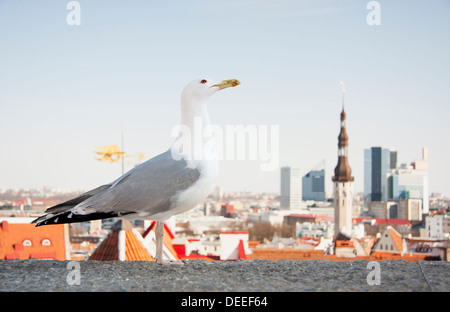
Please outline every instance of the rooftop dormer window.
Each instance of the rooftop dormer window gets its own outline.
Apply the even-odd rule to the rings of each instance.
[[[44,246],[51,246],[51,241],[48,239],[44,239],[41,241],[41,245]]]

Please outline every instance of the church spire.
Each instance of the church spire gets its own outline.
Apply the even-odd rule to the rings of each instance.
[[[332,177],[333,183],[333,204],[335,211],[334,221],[335,223],[335,240],[337,240],[340,232],[349,234],[352,233],[352,224],[353,208],[352,204],[353,200],[353,183],[354,179],[352,176],[352,171],[349,165],[348,158],[348,142],[349,138],[346,131],[346,113],[344,107],[344,95],[345,91],[343,83],[342,81],[341,83],[343,87],[342,94],[342,111],[340,115],[341,126],[340,133],[338,137],[338,162],[334,172],[334,176]]]
[[[346,131],[346,114],[344,108],[344,98],[345,90],[344,83],[341,81],[343,87],[342,92],[342,110],[340,119],[341,121],[341,128],[340,133],[338,137],[338,163],[335,169],[335,176],[331,179],[335,182],[347,182],[355,180],[351,175],[352,172],[348,162],[348,135]]]

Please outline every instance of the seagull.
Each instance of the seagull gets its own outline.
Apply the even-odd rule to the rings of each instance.
[[[158,264],[167,264],[163,259],[163,248],[164,226],[165,221],[172,216],[192,209],[212,192],[214,186],[214,182],[218,175],[218,163],[214,148],[214,137],[200,134],[210,123],[207,108],[209,100],[218,91],[241,84],[237,79],[230,79],[217,83],[211,80],[204,78],[191,81],[182,91],[180,100],[181,106],[181,115],[180,132],[170,148],[165,152],[150,159],[127,172],[112,182],[98,187],[71,199],[47,209],[44,215],[32,221],[37,226],[56,224],[82,222],[99,219],[118,217],[130,219],[144,219],[156,221],[156,254],[155,259]],[[199,135],[202,144],[197,144]]]

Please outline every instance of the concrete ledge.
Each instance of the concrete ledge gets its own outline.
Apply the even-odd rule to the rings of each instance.
[[[450,290],[450,264],[446,262],[431,262],[427,261],[409,262],[401,260],[379,262],[380,285],[369,285],[367,281],[368,273],[377,274],[366,260],[348,261],[308,260],[304,261],[286,260],[273,261],[267,260],[243,260],[226,262],[197,260],[188,261],[185,265],[158,266],[155,262],[119,261],[102,262],[98,261],[79,262],[79,271],[69,261],[37,260],[0,260],[0,291],[127,291],[212,292],[273,292],[324,291],[410,291],[434,292]],[[80,285],[68,285],[68,279],[74,281],[78,272]]]

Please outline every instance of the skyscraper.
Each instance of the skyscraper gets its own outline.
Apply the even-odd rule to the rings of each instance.
[[[413,162],[411,165],[403,164],[398,168],[389,170],[386,176],[386,194],[388,200],[411,199],[421,199],[423,212],[426,215],[429,211],[428,180],[428,171],[427,148],[423,148],[423,153],[422,160]]]
[[[302,179],[302,200],[306,200],[325,201],[325,168],[320,170],[312,170],[305,175]]]
[[[301,209],[302,193],[302,179],[301,175],[300,168],[292,167],[282,167],[280,174],[281,178],[280,189],[280,209]]]
[[[364,149],[364,197],[366,202],[382,201],[387,202],[386,185],[386,175],[390,169],[395,169],[397,161],[397,152],[381,147],[372,147],[369,149]]]
[[[332,179],[333,183],[333,191],[334,201],[333,201],[335,212],[335,236],[336,238],[340,231],[348,232],[352,232],[352,213],[353,191],[353,185],[354,177],[352,177],[352,171],[349,165],[348,158],[348,136],[346,130],[346,114],[343,107],[341,114],[341,128],[338,140],[338,163],[334,171],[335,173]]]
[[[413,162],[410,165],[406,164],[397,165],[397,152],[381,147],[373,147],[364,150],[364,194],[365,202],[386,202],[390,200],[409,199],[422,199],[423,213],[428,213],[429,208],[428,189],[428,171],[427,148],[423,148],[422,160]]]

